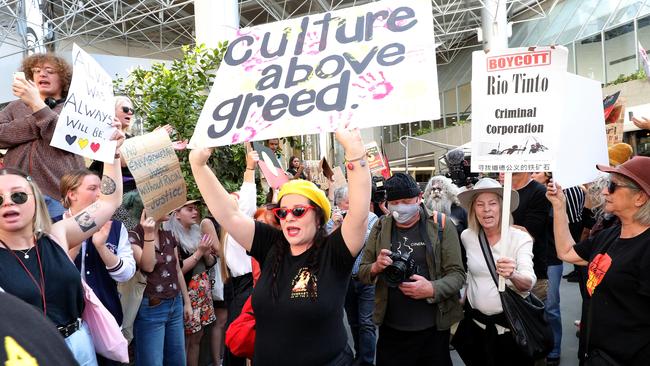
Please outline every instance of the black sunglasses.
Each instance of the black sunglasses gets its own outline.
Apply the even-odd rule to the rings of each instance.
[[[291,209],[283,208],[276,208],[272,209],[272,211],[276,217],[282,220],[286,219],[289,212],[296,218],[299,218],[305,215],[310,209],[314,209],[314,206],[298,206]]]
[[[15,204],[19,204],[17,205],[24,204],[28,199],[29,193],[23,192],[12,192],[10,195],[10,200]],[[4,202],[4,195],[3,195],[1,196],[0,197],[0,204],[1,206]]]
[[[613,194],[616,191],[617,187],[628,188],[635,190],[639,189],[638,188],[634,186],[630,185],[626,185],[613,182],[615,181],[610,180],[607,187],[609,194]]]
[[[134,114],[134,109],[130,107],[124,106],[122,106],[122,110],[123,112],[128,114],[129,113]]]

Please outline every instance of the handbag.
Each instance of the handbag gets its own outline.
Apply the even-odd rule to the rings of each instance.
[[[225,343],[231,353],[236,356],[251,359],[253,358],[256,329],[255,331],[256,321],[251,302],[252,297],[250,295],[244,304],[241,314],[232,322],[226,331]]]
[[[92,289],[82,280],[82,284],[84,291],[84,296],[85,306],[82,314],[82,318],[88,327],[90,335],[93,341],[95,352],[108,359],[124,363],[129,363],[128,350],[128,342],[121,332],[120,327],[114,317],[105,307],[97,297]]]
[[[255,328],[256,324],[256,320],[252,306],[252,295],[249,295],[242,308],[241,314],[232,322],[226,331],[225,343],[231,353],[236,356],[245,358],[252,359],[254,354],[254,347],[256,332]],[[251,258],[252,264],[253,281],[255,285],[261,274],[261,269],[258,262],[253,258]]]
[[[208,271],[208,275],[210,280],[211,286],[211,295],[213,301],[224,301],[224,285],[220,270],[221,266],[220,262],[222,258],[216,258],[216,262]]]
[[[533,359],[539,359],[544,357],[554,348],[554,339],[552,330],[545,318],[544,313],[545,308],[544,303],[531,293],[524,299],[516,292],[507,286],[505,292],[499,292],[502,304],[503,311],[513,336],[515,342],[522,352]],[[490,248],[487,243],[485,232],[481,229],[479,235],[480,245],[485,259],[493,279],[498,288],[498,278],[494,259]]]

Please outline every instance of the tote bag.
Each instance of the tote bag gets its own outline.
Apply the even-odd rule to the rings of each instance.
[[[82,318],[87,325],[95,348],[95,352],[106,358],[123,363],[129,363],[128,352],[128,343],[123,335],[117,322],[112,314],[108,311],[95,294],[93,290],[82,279],[82,284],[84,291],[85,308],[82,314]]]

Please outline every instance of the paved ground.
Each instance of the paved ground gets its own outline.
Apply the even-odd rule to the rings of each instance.
[[[576,336],[576,328],[573,322],[580,318],[580,309],[582,301],[580,295],[577,283],[569,283],[563,279],[560,286],[561,311],[563,327],[562,347],[561,366],[578,366],[578,361],[577,357],[578,339]],[[454,365],[464,365],[456,352],[452,352],[452,358]],[[569,272],[573,269],[573,265],[564,264],[564,270],[565,274]]]

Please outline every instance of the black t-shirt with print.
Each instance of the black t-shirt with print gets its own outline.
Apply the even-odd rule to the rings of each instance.
[[[78,365],[63,338],[57,330],[52,322],[48,321],[39,310],[18,298],[0,291],[0,335],[2,342],[0,349],[0,365],[38,365],[67,366]]]
[[[620,239],[621,226],[617,225],[601,231],[594,236],[576,245],[575,250],[580,257],[589,261],[587,291],[591,296],[591,332],[590,349],[601,349],[626,365],[638,364],[634,361],[641,353],[646,354],[650,353],[650,229],[633,238]]]
[[[388,299],[386,313],[384,320],[385,324],[392,328],[404,331],[417,331],[432,328],[435,324],[435,316],[434,307],[426,302],[424,299],[417,300],[403,294],[399,288],[388,288]],[[417,274],[422,276],[430,280],[427,268],[426,255],[426,244],[419,230],[418,224],[406,229],[394,228],[396,231],[396,241],[391,244],[391,251],[395,253],[399,252],[402,256],[409,256],[413,258],[418,268]]]
[[[311,248],[301,255],[292,256],[288,248],[280,264],[277,277],[278,293],[277,303],[272,298],[272,269],[275,258],[275,243],[280,241],[289,246],[281,231],[256,221],[254,237],[250,253],[260,264],[262,272],[252,295],[252,303],[256,319],[256,332],[255,353],[253,362],[256,366],[273,365],[322,365],[334,359],[347,348],[347,335],[343,322],[343,306],[353,264],[355,259],[350,253],[342,237],[340,229],[335,231],[327,237],[320,250],[319,267],[316,282],[316,299],[311,299],[306,290],[307,279],[311,274],[306,271],[308,254],[316,248]]]

